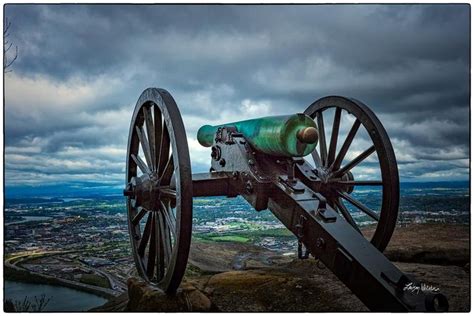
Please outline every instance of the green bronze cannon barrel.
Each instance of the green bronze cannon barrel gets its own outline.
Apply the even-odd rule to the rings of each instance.
[[[256,150],[270,155],[290,157],[302,157],[308,155],[315,149],[318,139],[318,135],[315,122],[312,118],[304,114],[293,114],[295,115],[273,116],[242,121],[219,125],[215,126],[205,125],[199,129],[197,137],[200,144],[206,147],[212,146],[218,129],[224,127],[234,127],[250,144]]]

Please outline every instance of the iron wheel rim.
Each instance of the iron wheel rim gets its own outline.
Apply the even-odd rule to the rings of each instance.
[[[128,194],[127,203],[128,226],[135,265],[140,276],[146,281],[160,288],[168,294],[176,291],[184,275],[187,263],[191,239],[192,221],[192,180],[189,153],[184,125],[179,110],[172,96],[165,89],[149,88],[144,91],[137,101],[130,125],[128,145],[125,186]],[[147,191],[142,187],[146,181],[152,189]],[[146,217],[146,223],[142,231],[140,225]],[[173,213],[175,221],[173,226],[171,221]],[[157,133],[161,128],[161,134]],[[171,249],[167,248],[170,243]]]
[[[382,195],[379,219],[376,225],[375,231],[369,241],[382,252],[385,249],[389,242],[395,228],[397,220],[399,203],[399,180],[398,169],[396,160],[392,145],[385,129],[379,120],[371,110],[364,104],[358,100],[337,96],[329,96],[320,99],[311,104],[304,113],[315,119],[318,126],[318,131],[321,133],[318,122],[324,111],[334,107],[335,111],[334,117],[337,111],[341,113],[344,109],[348,114],[352,114],[355,118],[354,124],[359,126],[360,127],[352,126],[356,131],[354,137],[357,135],[357,129],[364,126],[372,142],[374,148],[372,153],[375,152],[378,158],[380,170],[382,190]],[[341,165],[342,161],[339,162],[339,166],[332,165],[338,157],[336,146],[331,150],[332,144],[333,130],[335,129],[336,119],[334,120],[330,135],[329,146],[326,141],[325,131],[323,134],[324,140],[320,138],[320,142],[313,153],[315,160],[316,167],[318,168],[317,155],[324,152],[324,146],[326,151],[326,157],[319,157],[320,161],[319,163],[328,169],[332,166],[335,169],[330,172],[336,172],[346,167]],[[338,212],[342,213],[341,206],[335,203]],[[344,198],[351,198],[351,195],[346,193]],[[370,157],[371,147],[366,151]],[[353,138],[349,145],[346,154],[352,144]],[[340,120],[337,124],[337,130],[340,126]],[[351,169],[349,169],[344,175],[350,173]],[[343,174],[335,174],[342,178]],[[369,181],[365,181],[367,185],[370,185]],[[336,145],[338,141],[338,137],[336,137]],[[324,130],[324,119],[322,126]],[[365,152],[358,156],[363,156]],[[338,200],[343,200],[340,196]],[[342,208],[344,208],[344,203],[342,203]],[[338,129],[335,133],[339,133]],[[347,220],[347,216],[343,216]]]

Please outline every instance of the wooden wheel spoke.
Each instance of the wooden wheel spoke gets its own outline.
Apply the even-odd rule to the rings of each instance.
[[[335,201],[335,203],[337,207],[341,213],[348,223],[356,229],[356,231],[357,231],[362,234],[358,226],[343,203],[338,197]]]
[[[316,117],[317,115],[317,121],[319,137],[319,143],[320,151],[321,165],[326,166],[327,164],[327,154],[326,139],[325,135],[324,122],[322,114],[322,111],[318,112],[317,111]]]
[[[160,156],[158,168],[158,173],[160,177],[163,173],[165,167],[169,160],[170,144],[170,137],[166,125],[163,125],[162,135],[161,139],[160,150]]]
[[[331,170],[335,170],[339,169],[342,162],[359,128],[361,124],[361,122],[357,119],[356,119],[343,144],[335,160],[332,164],[329,169]]]
[[[311,154],[315,163],[315,167],[319,166],[323,166],[322,165],[321,159],[316,149],[311,153]]]
[[[334,173],[334,177],[339,177],[341,176],[348,171],[349,171],[361,162],[368,157],[374,152],[375,152],[375,147],[373,144],[372,146],[360,154],[345,166]]]
[[[338,191],[338,194],[343,198],[356,207],[365,213],[373,219],[377,221],[379,221],[380,220],[378,215],[376,213],[366,206],[359,201],[348,194],[344,192]]]
[[[169,185],[174,172],[174,166],[173,155],[171,154],[167,163],[163,171],[163,174],[161,175],[160,182],[161,183],[165,185]]]
[[[160,232],[161,244],[163,245],[164,257],[165,265],[169,264],[171,257],[171,244],[167,225],[166,225],[163,214],[160,212],[158,213],[159,217],[159,224]]]
[[[161,209],[167,224],[170,229],[171,233],[172,234],[175,239],[176,237],[176,220],[172,214],[171,215],[172,211],[170,209],[165,206],[163,202],[161,202]]]
[[[138,213],[133,217],[131,221],[134,226],[138,225],[141,220],[146,214],[148,211],[144,208],[142,207],[138,207]]]
[[[172,199],[176,199],[176,191],[167,187],[160,187],[160,191],[162,199],[163,198]]]
[[[143,128],[138,126],[136,126],[136,131],[145,156],[146,161],[149,168],[151,170],[152,163],[152,159],[151,155],[148,141],[146,136],[143,132]]]
[[[151,214],[149,214],[140,242],[138,248],[138,255],[139,253],[140,257],[144,257],[145,250],[149,240],[151,231],[152,218]]]
[[[154,108],[154,133],[155,137],[154,140],[155,156],[155,160],[154,162],[155,166],[154,170],[158,170],[159,161],[161,156],[161,140],[163,127],[162,126],[162,121],[161,112],[157,105],[155,105]]]
[[[131,157],[136,164],[144,174],[148,174],[152,172],[150,170],[148,167],[138,155],[132,154]]]
[[[157,265],[156,273],[158,281],[162,279],[164,275],[165,271],[164,260],[164,254],[163,245],[160,236],[159,219],[159,215],[154,216],[154,224],[156,233],[155,236],[155,242],[157,246],[157,251],[156,255]]]
[[[151,112],[151,108],[148,106],[143,106],[143,111],[148,138],[149,144],[148,142],[148,147],[150,151],[151,160],[149,165],[151,170],[154,171],[156,168],[156,157],[155,150],[156,152],[155,143],[155,132],[152,115]]]
[[[166,232],[165,231],[167,239],[166,237],[165,249],[168,249],[168,265],[171,260],[172,254],[172,242],[170,233],[169,229]]]
[[[156,235],[157,233],[155,225],[155,219],[156,215],[152,212],[151,230],[150,243],[148,256],[147,269],[146,268],[147,275],[149,279],[153,278],[154,274],[155,266],[156,255],[157,251],[156,246],[157,248],[156,241]]]
[[[170,219],[171,219],[174,224],[175,222],[174,226],[176,226],[176,218],[175,214],[171,211],[171,208],[165,207],[167,206],[163,203],[165,202],[161,202],[163,206],[164,207],[169,211],[168,214],[170,215]]]
[[[339,135],[339,129],[340,125],[341,113],[342,109],[340,108],[336,108],[333,124],[331,137],[328,154],[328,160],[327,165],[329,166],[334,162],[337,144],[337,140]]]

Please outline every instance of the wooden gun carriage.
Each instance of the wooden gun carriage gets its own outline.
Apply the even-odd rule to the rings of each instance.
[[[314,102],[302,113],[293,115],[269,117],[214,126],[202,126],[198,133],[198,140],[202,145],[211,147],[211,167],[208,173],[192,174],[186,134],[180,112],[170,93],[163,89],[149,88],[142,93],[136,105],[131,122],[127,152],[126,183],[124,194],[127,198],[129,231],[136,267],[141,277],[170,294],[177,290],[185,272],[190,248],[192,228],[192,198],[199,196],[242,196],[258,211],[269,209],[298,239],[298,256],[303,259],[314,256],[328,268],[372,311],[447,311],[448,305],[446,297],[440,293],[414,293],[403,290],[407,283],[419,284],[414,278],[401,272],[382,253],[388,244],[396,225],[399,202],[399,180],[397,164],[391,143],[383,126],[371,110],[361,102],[354,99],[336,96],[324,97]],[[360,201],[352,192],[358,186],[378,188],[379,209],[375,210]],[[353,174],[359,164],[369,159],[372,155],[371,165],[380,179],[364,180],[364,175]],[[363,233],[353,216],[356,210],[373,222],[372,234]],[[361,143],[366,145],[365,149],[350,153],[352,144],[361,132],[366,136]],[[324,115],[332,112],[332,126],[325,126]],[[350,126],[345,137],[341,137],[342,121]],[[314,164],[305,160],[305,156],[312,157]]]

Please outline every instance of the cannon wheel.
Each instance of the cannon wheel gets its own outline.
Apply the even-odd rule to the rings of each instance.
[[[181,116],[174,99],[165,89],[149,88],[142,93],[136,105],[131,122],[127,151],[126,186],[124,193],[127,197],[128,224],[135,265],[140,276],[168,293],[175,292],[181,281],[185,271],[190,247],[192,224],[192,182],[189,153],[185,131]]]
[[[374,246],[383,251],[389,242],[395,228],[397,219],[399,202],[399,179],[396,158],[389,138],[382,124],[371,110],[364,104],[358,100],[335,96],[330,96],[319,99],[309,106],[305,113],[315,119],[320,137],[319,144],[312,154],[315,164],[316,170],[324,179],[321,192],[327,199],[329,204],[341,214],[356,230],[361,231],[345,204],[346,203],[356,210],[363,213],[376,222],[375,229],[371,236],[366,236]],[[354,197],[353,190],[357,186],[382,187],[381,207],[379,211],[374,211]],[[351,170],[375,152],[377,155],[381,178],[376,180],[363,180],[352,174]],[[373,145],[360,153],[356,153],[354,158],[342,166],[343,160],[351,150],[351,146],[361,127],[365,128]],[[351,114],[356,117],[346,137],[339,140],[341,117]],[[332,108],[334,112],[329,141],[327,144],[323,116],[325,112]],[[337,144],[342,141],[341,146],[337,153]]]

